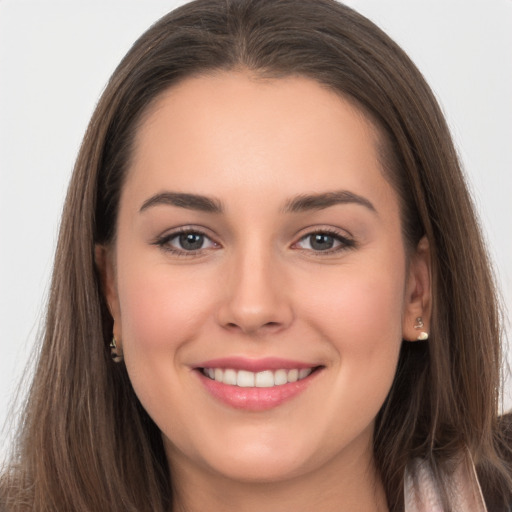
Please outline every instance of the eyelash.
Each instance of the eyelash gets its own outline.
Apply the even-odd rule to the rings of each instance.
[[[189,228],[181,228],[173,232],[160,237],[152,243],[163,250],[171,253],[176,256],[183,257],[188,257],[198,255],[212,248],[200,248],[196,250],[188,250],[176,248],[170,245],[170,242],[181,236],[190,234],[200,236],[207,240],[210,240],[211,244],[216,248],[220,247],[219,243],[213,241],[205,232],[199,229]],[[313,254],[316,256],[330,255],[356,248],[356,242],[352,239],[343,236],[335,230],[326,228],[324,229],[319,229],[309,232],[304,235],[296,242],[291,246],[293,247],[305,240],[316,235],[325,235],[334,239],[334,241],[339,243],[338,247],[322,250],[305,249],[297,248],[297,250]]]
[[[207,240],[210,240],[213,245],[220,247],[218,243],[212,241],[210,237],[200,229],[190,228],[180,228],[170,233],[156,239],[153,245],[156,245],[166,252],[169,252],[176,256],[182,257],[186,257],[198,255],[205,251],[205,248],[201,248],[196,250],[188,250],[176,248],[170,245],[170,242],[179,237],[185,235],[197,235],[202,237]]]
[[[352,239],[342,235],[337,230],[326,228],[322,228],[309,232],[301,237],[298,241],[293,244],[294,246],[302,241],[307,239],[316,235],[325,235],[332,238],[339,243],[339,246],[334,248],[322,250],[302,249],[298,249],[315,255],[320,257],[339,253],[350,249],[354,249],[357,247],[356,242]]]

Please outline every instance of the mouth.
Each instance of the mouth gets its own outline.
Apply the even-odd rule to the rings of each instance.
[[[277,407],[298,396],[308,388],[325,367],[290,363],[292,362],[281,363],[274,361],[270,364],[250,362],[231,361],[223,364],[219,361],[213,361],[195,368],[196,372],[207,392],[217,400],[233,408],[249,411],[264,411]]]
[[[217,382],[230,386],[235,386],[243,388],[269,388],[297,382],[306,378],[320,367],[313,368],[300,368],[269,370],[254,372],[246,370],[238,370],[230,368],[201,368],[202,373],[208,378]]]

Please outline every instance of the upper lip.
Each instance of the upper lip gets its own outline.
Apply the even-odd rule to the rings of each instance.
[[[259,359],[234,356],[230,357],[218,358],[202,362],[194,366],[197,368],[219,368],[239,370],[245,370],[253,372],[260,372],[266,370],[291,369],[316,368],[319,364],[301,362],[292,360],[273,357],[257,358]]]

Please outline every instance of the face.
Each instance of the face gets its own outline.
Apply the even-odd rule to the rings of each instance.
[[[139,400],[161,430],[171,467],[186,467],[247,481],[281,480],[318,471],[327,465],[348,467],[371,459],[371,440],[375,418],[392,384],[402,339],[415,339],[414,318],[427,315],[428,265],[425,248],[406,250],[401,230],[399,200],[383,174],[378,155],[378,132],[354,105],[311,80],[297,77],[265,81],[239,73],[221,73],[187,80],[165,92],[147,112],[137,134],[133,158],[121,196],[115,246],[97,251],[105,279],[107,296],[114,318],[114,333],[121,344],[128,373]]]

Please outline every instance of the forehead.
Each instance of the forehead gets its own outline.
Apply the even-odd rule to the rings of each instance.
[[[161,94],[146,111],[137,130],[127,185],[147,194],[158,192],[155,188],[171,188],[179,191],[212,194],[236,193],[243,187],[268,195],[270,186],[283,194],[294,195],[306,192],[322,192],[326,189],[348,188],[357,194],[378,182],[380,189],[384,180],[379,155],[380,135],[375,126],[354,103],[311,79],[295,76],[276,79],[264,79],[239,72],[220,72],[215,74],[189,78]]]
[[[299,75],[294,75],[278,78],[266,78],[254,73],[239,71],[219,71],[208,74],[189,77],[177,83],[158,95],[144,111],[138,124],[136,142],[141,143],[144,137],[144,132],[151,130],[151,125],[171,114],[177,124],[187,121],[208,123],[213,129],[222,118],[228,120],[230,112],[238,115],[242,108],[245,115],[236,117],[237,127],[242,128],[242,119],[248,124],[260,123],[261,128],[268,128],[264,121],[274,125],[277,116],[286,121],[292,120],[311,124],[316,121],[331,124],[336,121],[347,122],[349,117],[356,118],[360,128],[365,130],[365,135],[371,138],[374,143],[378,143],[382,137],[382,133],[370,114],[352,98],[341,94],[311,78]],[[343,110],[348,115],[340,116]]]

